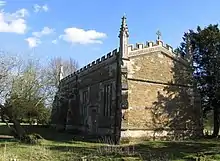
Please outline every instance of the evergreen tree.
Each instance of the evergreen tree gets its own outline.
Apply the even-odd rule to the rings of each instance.
[[[202,101],[202,105],[204,113],[209,110],[213,110],[214,114],[214,127],[213,136],[216,137],[219,132],[220,121],[219,117],[220,99],[220,45],[220,31],[217,25],[210,25],[202,30],[200,26],[198,26],[196,31],[191,30],[187,33],[185,33],[183,37],[183,41],[177,51],[178,52],[186,57],[192,57],[193,72],[196,87],[197,87],[200,93]],[[190,43],[190,48],[189,47]]]

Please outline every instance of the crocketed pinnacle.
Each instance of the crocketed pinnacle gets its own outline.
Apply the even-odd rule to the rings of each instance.
[[[122,20],[120,31],[119,37],[120,37],[125,33],[127,37],[129,36],[128,27],[126,21],[126,17],[124,16],[123,15]]]

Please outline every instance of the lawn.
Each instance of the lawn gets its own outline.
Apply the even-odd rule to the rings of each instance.
[[[11,138],[6,138],[2,137],[0,140],[0,160],[4,161],[16,158],[20,161],[67,161],[88,159],[91,160],[126,160],[130,161],[135,160],[150,160],[148,161],[159,160],[164,161],[168,160],[181,161],[186,160],[193,161],[198,156],[204,155],[203,159],[207,161],[210,160],[220,160],[220,141],[216,140],[182,141],[175,142],[173,141],[146,141],[138,142],[127,144],[123,144],[119,146],[110,146],[106,144],[90,142],[80,141],[74,137],[70,134],[63,133],[59,133],[51,129],[44,129],[35,127],[35,131],[41,134],[45,139],[41,140],[39,145],[30,145],[22,144]],[[5,126],[1,125],[0,128],[0,135],[7,135],[7,131]]]

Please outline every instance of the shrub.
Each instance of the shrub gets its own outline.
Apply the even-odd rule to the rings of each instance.
[[[35,133],[33,134],[28,134],[23,137],[23,139],[22,137],[20,141],[23,143],[30,144],[34,144],[32,145],[36,144],[39,144],[40,143],[39,140],[44,138],[40,135]]]

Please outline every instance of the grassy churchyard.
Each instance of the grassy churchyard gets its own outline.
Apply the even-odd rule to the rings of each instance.
[[[209,140],[187,141],[182,142],[174,141],[170,142],[166,141],[150,141],[134,142],[127,144],[123,144],[119,146],[116,146],[99,143],[79,141],[70,134],[63,133],[59,133],[52,129],[34,126],[28,130],[30,130],[40,134],[44,139],[40,140],[39,144],[35,145],[29,145],[20,143],[12,138],[8,137],[9,133],[7,128],[4,124],[0,124],[0,161],[8,161],[14,159],[17,161],[62,161],[85,160],[125,160],[130,161],[137,160],[162,161],[171,160],[178,161],[187,160],[192,161],[199,157],[205,161],[212,160],[220,160],[220,141],[216,140]]]

